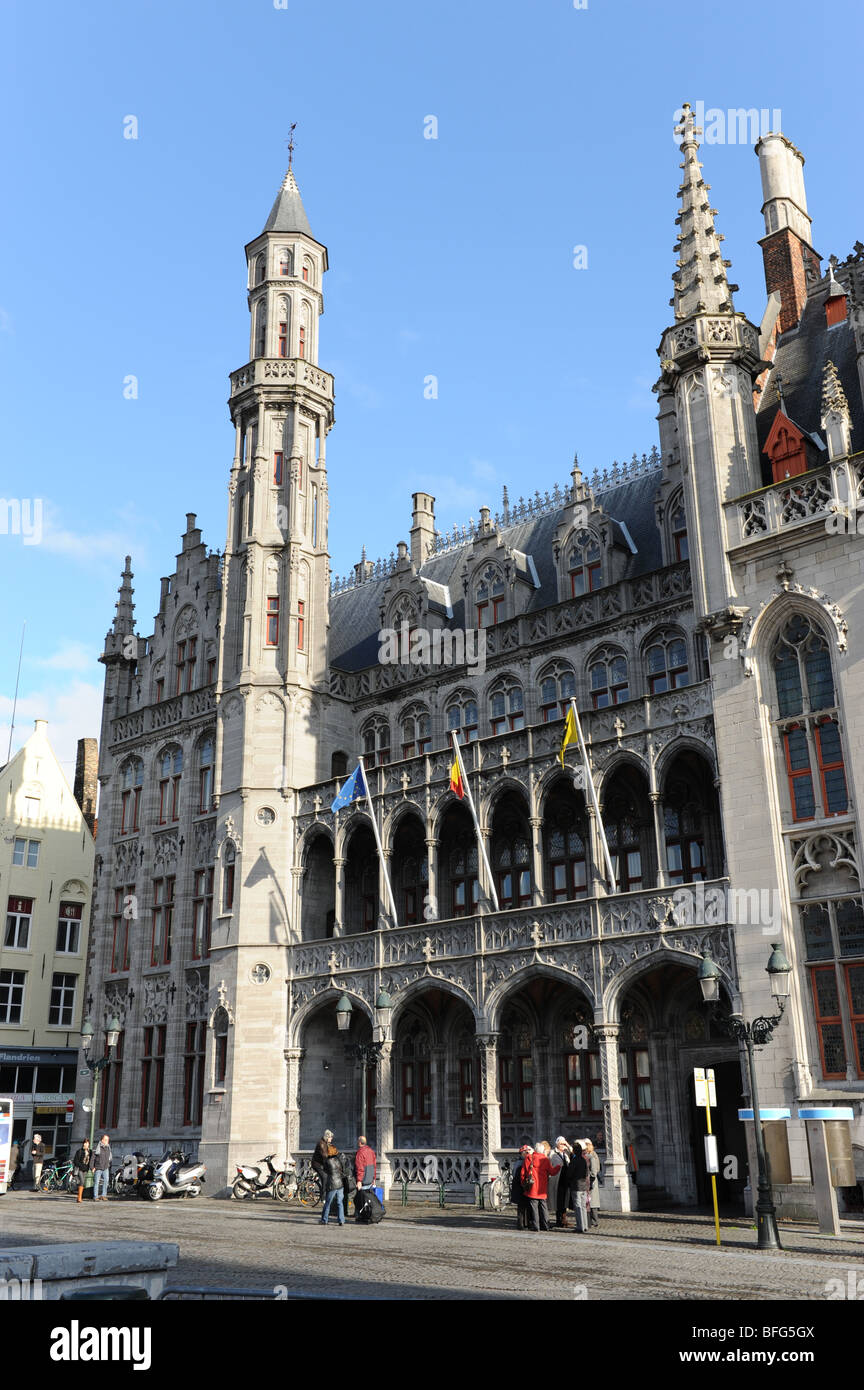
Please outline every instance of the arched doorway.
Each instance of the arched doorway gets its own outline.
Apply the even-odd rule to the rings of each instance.
[[[712,1128],[717,1137],[722,1170],[717,1183],[720,1203],[734,1210],[741,1210],[746,1176],[746,1148],[743,1124],[736,1117],[743,1090],[737,1045],[718,1027],[717,1018],[703,1003],[694,964],[666,962],[640,975],[622,995],[618,1043],[620,1085],[625,1146],[637,1189],[639,1209],[711,1204],[711,1187],[705,1168],[704,1139],[706,1131],[705,1110],[695,1107],[694,1068],[712,1068],[715,1074],[717,1105],[712,1111]],[[728,1001],[718,1006],[728,1013]]]
[[[393,1056],[394,1134],[396,1150],[433,1150],[479,1152],[481,1145],[480,1061],[475,1044],[475,1019],[468,1005],[448,991],[430,988],[415,996],[399,1014],[395,1022]]]
[[[335,917],[335,874],[332,843],[328,835],[317,834],[307,848],[304,859],[304,868],[301,886],[301,936],[304,941],[332,937]]]
[[[379,911],[379,861],[373,832],[368,824],[361,824],[351,834],[347,849],[344,876],[344,934],[353,934],[375,930]]]
[[[314,1148],[325,1129],[333,1130],[335,1145],[351,1153],[360,1132],[362,1105],[363,1068],[354,1058],[346,1055],[346,1044],[367,1043],[373,1038],[371,1020],[354,999],[349,1029],[343,1033],[338,1030],[336,1015],[336,996],[331,996],[306,1019],[301,1030],[300,1045],[304,1051],[300,1073],[300,1150]],[[376,1146],[376,1087],[374,1066],[365,1071],[367,1114],[367,1138]]]

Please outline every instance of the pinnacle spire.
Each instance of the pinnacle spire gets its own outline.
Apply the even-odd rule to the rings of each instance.
[[[134,605],[132,598],[134,591],[132,585],[131,556],[125,556],[125,566],[121,579],[121,585],[118,590],[119,597],[115,607],[115,616],[113,622],[113,634],[120,636],[134,633]]]
[[[733,312],[732,293],[737,287],[728,283],[726,273],[727,262],[723,260],[720,247],[721,235],[717,233],[713,221],[716,210],[711,207],[708,195],[710,188],[701,177],[702,166],[697,157],[699,146],[697,137],[703,133],[695,124],[693,112],[689,104],[684,103],[681,123],[675,128],[675,134],[680,137],[684,175],[679,191],[681,206],[677,222],[680,228],[678,241],[674,249],[679,253],[678,268],[673,275],[675,320],[680,321],[698,313]]]
[[[263,230],[290,233],[302,233],[312,238],[311,229],[304,209],[300,192],[294,174],[292,164],[290,164]],[[293,148],[290,152],[293,164]]]

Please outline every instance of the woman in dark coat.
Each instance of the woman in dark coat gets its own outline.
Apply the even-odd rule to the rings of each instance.
[[[73,1158],[73,1170],[77,1191],[77,1202],[82,1202],[84,1186],[87,1172],[91,1169],[92,1156],[90,1150],[90,1144],[88,1139],[84,1139],[81,1145],[76,1151]]]
[[[333,1145],[328,1145],[328,1154],[323,1163],[325,1190],[325,1203],[320,1224],[329,1224],[329,1215],[332,1204],[336,1203],[338,1223],[341,1227],[345,1225],[345,1202],[351,1168],[350,1161],[345,1154],[339,1152]]]
[[[572,1154],[566,1170],[566,1176],[562,1175],[559,1186],[566,1182],[568,1193],[568,1205],[576,1213],[576,1232],[585,1233],[588,1227],[587,1204],[587,1197],[590,1181],[589,1169],[580,1144],[574,1141],[572,1148]]]

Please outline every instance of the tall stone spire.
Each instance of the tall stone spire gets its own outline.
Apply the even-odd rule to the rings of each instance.
[[[851,450],[851,416],[846,396],[833,361],[829,360],[823,370],[822,396],[820,421],[823,429],[826,433],[830,458],[845,457]]]
[[[677,322],[699,313],[735,312],[731,294],[739,287],[728,283],[725,270],[731,263],[723,260],[720,243],[723,239],[714,226],[715,209],[711,208],[708,194],[711,188],[701,177],[702,166],[698,158],[700,128],[696,127],[691,106],[685,102],[682,121],[675,129],[683,156],[684,177],[679,190],[681,209],[676,221],[680,228],[679,239],[674,248],[679,254],[676,271],[672,277],[675,290],[672,302]]]
[[[264,232],[301,233],[311,237],[312,233],[304,208],[300,192],[292,168],[289,167],[265,225]]]
[[[118,590],[118,599],[115,606],[115,614],[112,630],[115,635],[120,636],[134,633],[134,610],[135,606],[132,600],[134,591],[132,585],[131,556],[125,556],[125,568],[122,573],[121,584]]]

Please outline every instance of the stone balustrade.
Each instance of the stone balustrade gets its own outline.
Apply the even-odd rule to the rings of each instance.
[[[864,502],[864,453],[859,453],[798,475],[729,502],[725,506],[731,545],[740,545],[804,524],[820,521],[824,524],[830,517],[840,514],[832,524],[839,529],[855,529],[857,508]]]

